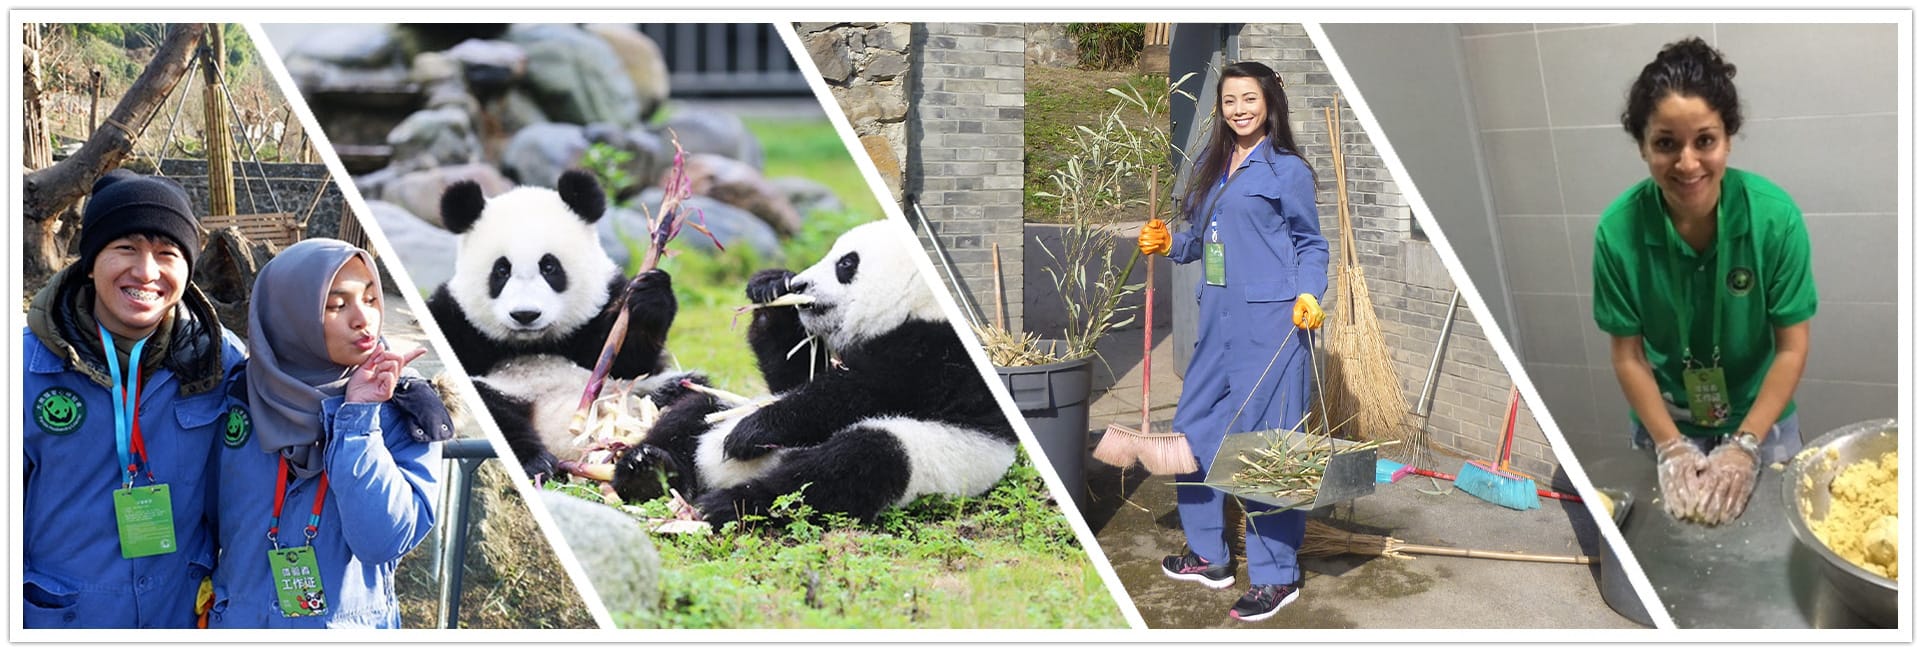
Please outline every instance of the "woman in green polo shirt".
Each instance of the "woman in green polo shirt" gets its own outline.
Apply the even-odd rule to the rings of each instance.
[[[1656,449],[1662,498],[1672,516],[1711,525],[1728,523],[1743,513],[1762,465],[1784,460],[1802,447],[1792,395],[1804,369],[1809,347],[1809,321],[1818,308],[1807,235],[1799,209],[1783,190],[1756,174],[1727,167],[1731,141],[1743,123],[1734,82],[1735,66],[1698,37],[1665,46],[1631,86],[1621,123],[1636,140],[1651,176],[1628,189],[1605,210],[1595,233],[1593,310],[1597,325],[1613,337],[1610,358],[1635,422],[1635,447]]]

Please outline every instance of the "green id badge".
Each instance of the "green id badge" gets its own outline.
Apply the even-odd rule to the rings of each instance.
[[[1696,425],[1706,427],[1722,426],[1731,414],[1728,399],[1728,390],[1723,369],[1718,367],[1684,369],[1683,374],[1684,387],[1689,399],[1691,417]]]
[[[268,551],[270,567],[282,615],[286,617],[302,617],[322,615],[327,609],[324,589],[321,583],[314,550],[310,545],[290,548],[282,548]]]
[[[141,487],[125,488],[112,492],[122,558],[131,559],[171,553],[177,551],[169,486],[164,483]]]
[[[1208,285],[1217,286],[1225,286],[1225,243],[1204,243],[1204,260],[1205,280]]]

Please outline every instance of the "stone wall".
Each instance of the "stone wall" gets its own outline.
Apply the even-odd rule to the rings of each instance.
[[[910,58],[911,26],[906,23],[797,23],[795,27],[808,52],[877,169],[895,200],[902,199],[902,174],[908,151],[908,96],[911,83]]]
[[[1438,252],[1419,234],[1407,201],[1344,99],[1340,125],[1352,221],[1358,252],[1381,329],[1411,409],[1417,403],[1455,284],[1441,262]],[[1434,396],[1428,430],[1432,442],[1443,449],[1491,460],[1498,454],[1512,381],[1480,326],[1467,309],[1459,309],[1456,315]],[[1290,102],[1292,126],[1298,143],[1318,175],[1320,217],[1335,261],[1341,257],[1335,202],[1335,175],[1323,108],[1330,106],[1339,88],[1303,27],[1297,24],[1247,24],[1237,34],[1238,59],[1264,62],[1279,73]],[[1518,414],[1512,466],[1546,480],[1560,466],[1526,404]],[[1330,293],[1334,290],[1332,263]]]
[[[1029,23],[1025,25],[1026,35],[1026,64],[1031,65],[1044,66],[1054,68],[1073,68],[1079,62],[1075,42],[1067,35],[1064,23]]]
[[[306,237],[337,237],[341,216],[347,209],[337,184],[327,180],[329,171],[323,164],[265,163],[258,170],[252,162],[235,162],[234,171],[236,210],[242,214],[282,212],[293,214],[296,220],[305,217],[309,206],[314,204],[316,192],[321,192],[320,199],[306,230]],[[208,211],[208,186],[206,161],[194,159],[169,159],[163,162],[161,173],[182,184],[187,191],[198,214],[205,215]],[[318,188],[324,181],[328,185],[323,191]],[[275,209],[274,199],[278,200],[279,210]],[[264,183],[261,170],[265,171]],[[269,186],[273,194],[270,199]]]
[[[915,25],[911,58],[913,82],[908,122],[909,138],[905,190],[916,195],[940,242],[952,258],[966,290],[985,317],[992,319],[995,302],[991,249],[998,244],[1002,261],[1002,281],[1010,330],[1021,331],[1024,284],[1022,272],[1025,73],[1025,27],[1019,23],[932,23]]]

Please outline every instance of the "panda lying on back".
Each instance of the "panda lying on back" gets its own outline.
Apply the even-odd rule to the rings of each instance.
[[[606,197],[592,174],[576,170],[561,175],[556,190],[524,186],[489,199],[473,181],[456,182],[445,191],[441,204],[443,224],[460,237],[454,275],[429,298],[428,308],[467,373],[476,377],[476,386],[529,477],[554,474],[555,458],[532,426],[530,391],[579,394],[616,318],[610,306],[629,280],[603,251],[593,224],[606,212]],[[669,275],[657,269],[643,276],[627,307],[629,318],[624,346],[612,365],[609,376],[627,380],[659,372],[665,367],[664,347],[677,307]],[[513,385],[477,377],[499,374],[524,361],[551,359],[572,362],[545,367],[569,373],[520,374]]]
[[[625,452],[616,468],[615,487],[626,501],[639,501],[661,495],[669,485],[690,499],[708,522],[717,526],[749,514],[765,514],[776,497],[804,489],[805,502],[820,512],[843,512],[864,520],[927,494],[976,495],[991,489],[1015,460],[1016,435],[913,263],[913,250],[888,222],[858,226],[842,236],[825,259],[798,274],[776,269],[757,273],[747,287],[748,298],[758,304],[790,292],[813,296],[812,305],[757,310],[747,337],[775,400],[751,413],[708,425],[706,416],[726,407],[704,394],[670,388],[655,393],[667,406],[640,445]],[[811,334],[835,354],[835,360],[796,346]]]

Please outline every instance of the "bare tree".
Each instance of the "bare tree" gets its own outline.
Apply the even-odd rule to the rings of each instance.
[[[25,103],[25,142],[23,163],[28,171],[40,169],[52,164],[52,155],[49,131],[41,96],[44,86],[41,74],[41,59],[42,37],[39,23],[24,23],[23,28],[23,65],[24,69],[23,96]]]
[[[54,165],[25,174],[22,201],[26,223],[23,235],[25,279],[31,288],[60,267],[65,258],[64,243],[54,236],[59,227],[59,216],[89,191],[94,180],[122,162],[131,153],[136,141],[185,73],[197,44],[206,30],[205,23],[172,24],[155,56],[101,125],[74,155]]]

